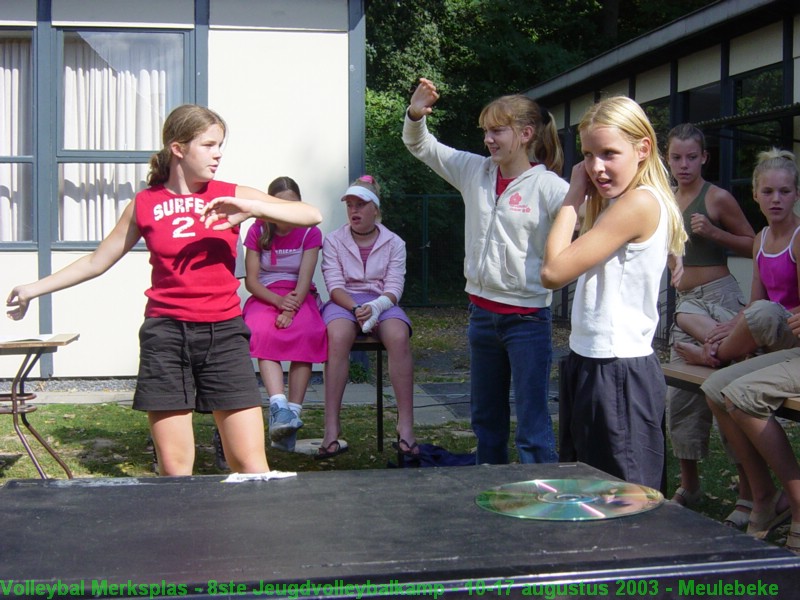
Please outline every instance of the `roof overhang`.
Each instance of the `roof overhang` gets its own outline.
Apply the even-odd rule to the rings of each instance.
[[[630,76],[635,73],[640,73],[746,33],[775,22],[798,12],[797,0],[721,0],[708,6],[632,40],[524,92],[527,95],[549,106],[569,100]]]

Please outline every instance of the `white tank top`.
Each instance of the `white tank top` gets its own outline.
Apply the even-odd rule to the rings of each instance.
[[[652,353],[652,340],[659,320],[658,301],[662,275],[667,262],[669,229],[666,201],[653,187],[641,186],[658,200],[660,208],[659,224],[652,236],[644,242],[625,244],[605,261],[595,266],[579,277],[572,306],[570,348],[579,355],[591,358],[624,358],[646,356]]]

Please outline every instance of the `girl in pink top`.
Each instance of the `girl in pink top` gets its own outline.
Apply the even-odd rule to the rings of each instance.
[[[319,297],[312,280],[322,242],[322,235],[318,227],[300,228],[258,220],[249,230],[244,244],[246,248],[246,288],[252,294],[243,307],[243,317],[252,334],[250,341],[251,356],[258,359],[262,379],[268,395],[270,408],[269,431],[272,447],[288,451],[294,450],[297,429],[303,426],[300,415],[311,372],[311,363],[323,363],[327,357],[327,341],[326,330],[319,311]],[[268,194],[286,200],[301,202],[300,190],[296,182],[288,177],[279,177],[269,185]],[[284,392],[284,376],[281,361],[290,361],[288,380],[288,399]]]
[[[687,363],[718,367],[743,358],[761,349],[771,351],[794,347],[798,344],[798,338],[792,334],[786,322],[790,314],[800,312],[800,266],[797,261],[800,254],[800,218],[794,210],[800,193],[800,175],[793,153],[774,149],[760,153],[753,175],[753,196],[769,223],[755,238],[753,248],[754,260],[750,305],[737,314],[719,308],[697,305],[698,311],[678,314],[676,319],[680,327],[698,339],[705,340],[703,347],[686,344],[676,344],[676,351],[681,354]]]
[[[371,333],[380,339],[388,352],[390,377],[398,408],[398,450],[404,454],[413,455],[419,452],[413,431],[413,363],[410,346],[411,324],[403,310],[398,305],[404,287],[406,252],[403,240],[379,223],[380,215],[379,186],[371,176],[365,175],[356,180],[347,190],[342,198],[347,207],[348,223],[327,235],[323,247],[322,271],[330,297],[322,312],[328,334],[328,360],[325,371],[325,432],[322,445],[316,458],[321,459],[333,457],[347,450],[347,446],[339,441],[340,429],[339,413],[349,370],[349,353],[357,334]]]

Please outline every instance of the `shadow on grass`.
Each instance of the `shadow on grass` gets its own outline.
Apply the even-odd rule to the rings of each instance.
[[[152,448],[148,446],[149,430],[146,415],[127,406],[115,404],[91,405],[45,405],[30,416],[31,422],[59,454],[77,477],[154,477]],[[342,408],[342,438],[348,441],[349,451],[332,459],[316,460],[310,455],[284,452],[267,447],[269,463],[272,470],[291,471],[321,471],[386,468],[397,463],[397,455],[391,444],[395,439],[396,411],[393,406],[384,410],[384,447],[382,452],[377,451],[376,410],[372,405]],[[0,480],[38,478],[38,474],[13,430],[10,419],[0,419],[0,457],[6,455],[10,458],[0,462]],[[435,427],[418,427],[417,434],[418,440],[443,446],[453,452],[469,452],[474,449],[474,438],[467,424],[455,422]],[[194,472],[199,475],[221,474],[216,467],[212,438],[215,425],[212,415],[194,414],[196,452]],[[298,439],[322,438],[324,410],[321,406],[310,406],[303,411],[304,426],[298,433]],[[27,436],[48,477],[64,478],[64,472],[31,435]]]

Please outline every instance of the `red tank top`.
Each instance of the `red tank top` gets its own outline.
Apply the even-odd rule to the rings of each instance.
[[[146,189],[137,194],[135,200],[136,221],[150,254],[150,262],[152,266],[151,287],[145,293],[148,298],[145,317],[167,317],[182,321],[199,322],[218,322],[240,315],[239,283],[234,274],[239,227],[221,231],[206,228],[200,217],[205,204],[216,197],[235,195],[236,185],[212,180],[198,194],[176,195],[161,185]]]

